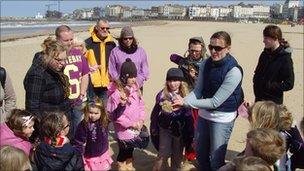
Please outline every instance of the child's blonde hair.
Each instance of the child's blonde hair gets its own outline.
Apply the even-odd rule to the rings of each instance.
[[[13,109],[10,116],[8,116],[7,121],[7,125],[15,134],[23,136],[23,129],[24,129],[28,126],[31,121],[35,122],[36,121],[36,117],[29,112],[25,110],[17,109]]]
[[[17,148],[11,146],[5,145],[1,147],[0,152],[0,157],[1,155],[0,161],[0,165],[1,171],[28,170],[32,170],[32,169],[29,158],[28,157],[23,151]]]
[[[292,125],[293,120],[291,112],[289,111],[285,105],[281,105],[277,106],[279,107],[279,117],[280,115],[279,130],[281,131],[290,130]]]
[[[189,94],[188,84],[186,82],[182,81],[181,82],[179,89],[179,92],[181,97],[184,97]],[[164,98],[165,99],[171,101],[171,98],[169,94],[170,90],[169,85],[168,87],[167,80],[164,88],[163,90]]]
[[[74,48],[78,48],[83,52],[81,53],[85,54],[87,50],[85,44],[85,43],[82,39],[75,37],[73,40],[73,46]]]
[[[285,141],[284,139],[278,131],[271,129],[259,128],[257,129],[251,130],[251,131],[247,133],[247,142],[250,146],[253,153],[253,156],[256,156],[261,158],[266,161],[269,165],[273,165],[277,160],[281,158],[281,157],[285,152]]]
[[[259,157],[251,156],[247,156],[243,157],[238,157],[234,158],[231,165],[233,166],[231,167],[230,167],[225,171],[272,171],[271,167],[268,164],[268,163]]]
[[[252,107],[249,110],[249,115],[248,119],[251,125],[252,130],[253,129],[258,128],[268,128],[272,129],[279,130],[279,121],[280,121],[278,105],[271,101],[260,101],[255,103],[254,103]]]
[[[87,103],[83,110],[84,114],[84,119],[86,123],[88,123],[90,119],[89,118],[89,112],[90,108],[97,108],[99,109],[101,113],[100,122],[103,127],[108,127],[108,125],[110,121],[109,117],[104,106],[102,101],[97,97],[94,97],[91,101],[87,102]]]

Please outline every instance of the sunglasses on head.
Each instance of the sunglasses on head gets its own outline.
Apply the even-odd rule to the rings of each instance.
[[[127,38],[123,38],[123,40],[133,40],[133,37],[125,37]]]
[[[213,49],[218,52],[221,51],[227,47],[216,46],[208,45],[209,50],[212,51],[212,49]]]

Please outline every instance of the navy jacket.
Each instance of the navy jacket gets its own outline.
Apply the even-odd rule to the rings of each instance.
[[[213,97],[222,84],[228,71],[229,71],[234,67],[240,67],[234,57],[233,58],[230,54],[226,54],[228,55],[221,60],[219,61],[214,61],[213,62],[211,58],[208,58],[205,64],[204,73],[204,78],[202,94],[204,98],[209,98]],[[240,103],[242,97],[241,82],[239,84],[234,91],[227,100],[223,103],[217,108],[214,110],[226,112],[231,112],[236,111]]]

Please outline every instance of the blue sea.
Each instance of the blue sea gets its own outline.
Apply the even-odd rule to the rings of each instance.
[[[56,27],[57,27],[63,24],[70,26],[73,30],[84,29],[90,29],[88,28],[96,23],[93,21],[16,21],[3,21],[5,22],[1,22],[0,29],[1,27],[1,36],[10,36],[29,35],[43,33],[47,32],[50,33],[54,33]],[[110,26],[113,27],[118,27],[122,25],[122,23],[120,22],[110,22]]]

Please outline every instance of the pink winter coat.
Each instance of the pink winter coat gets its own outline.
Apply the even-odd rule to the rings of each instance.
[[[0,126],[0,146],[7,145],[9,145],[17,148],[23,150],[28,156],[30,153],[30,151],[32,147],[31,143],[28,141],[15,135],[13,131],[8,127],[6,123],[2,123]]]
[[[138,90],[138,86],[134,86],[130,91],[130,93],[128,97],[127,98],[128,103],[127,101],[126,107],[122,114],[116,119],[113,120],[114,127],[116,134],[117,138],[121,140],[127,140],[132,139],[136,137],[129,128],[133,126],[136,123],[140,121],[144,121],[146,116],[145,112],[144,103],[142,97],[139,97],[137,90]],[[108,92],[109,96],[107,104],[107,110],[109,113],[111,118],[113,118],[113,113],[114,111],[118,106],[120,102],[120,93],[113,82],[111,82],[108,87]]]

